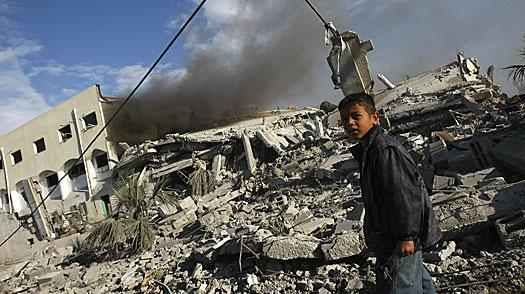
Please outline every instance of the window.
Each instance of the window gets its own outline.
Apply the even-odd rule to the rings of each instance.
[[[12,153],[11,154],[12,164],[14,165],[22,161],[22,155],[21,150],[18,150]]]
[[[3,161],[4,160],[0,159],[0,169],[1,171],[4,167],[3,166]]]
[[[83,117],[84,125],[85,129],[87,129],[93,127],[97,125],[97,119],[96,114],[97,113],[93,112],[89,114],[88,114]]]
[[[46,148],[44,138],[42,138],[34,142],[35,153],[39,153],[45,150],[46,150]]]
[[[86,173],[85,170],[84,165],[85,164],[81,163],[73,167],[72,168],[69,174],[69,175],[71,178],[75,178],[80,176]]]
[[[50,175],[46,177],[45,178],[47,186],[48,187],[52,187],[58,184],[59,181],[58,176],[56,173],[51,175]]]
[[[59,129],[60,139],[61,142],[65,142],[66,141],[72,137],[72,133],[70,124],[68,124]]]
[[[104,167],[107,167],[109,163],[108,164],[108,159],[107,154],[104,154],[97,156],[95,159],[97,169],[100,169]]]

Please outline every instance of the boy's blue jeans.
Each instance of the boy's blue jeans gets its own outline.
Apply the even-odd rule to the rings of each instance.
[[[376,293],[436,293],[430,276],[426,268],[422,262],[422,255],[421,251],[417,251],[411,256],[402,257],[393,255],[394,256],[377,257],[376,273]]]

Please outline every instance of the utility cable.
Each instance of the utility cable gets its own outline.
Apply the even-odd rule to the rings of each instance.
[[[339,33],[333,27],[329,25],[317,10],[311,3],[309,0],[305,0],[305,1],[309,6],[315,13],[320,19],[323,23],[326,29],[329,29],[335,36],[339,36]]]
[[[68,169],[66,173],[60,178],[57,184],[53,188],[31,212],[30,215],[31,216],[37,211],[57,188],[64,178],[69,175],[74,166],[80,161],[90,148],[119,113],[125,105],[133,96],[139,88],[155,68],[161,60],[169,50],[174,43],[179,37],[188,25],[198,12],[203,6],[207,0],[202,0],[196,8],[191,15],[182,26],[177,33],[156,60],[150,67],[139,82],[113,114],[88,145],[77,159],[73,162],[72,167]],[[0,245],[0,248],[22,228],[22,222],[16,230],[11,233]]]

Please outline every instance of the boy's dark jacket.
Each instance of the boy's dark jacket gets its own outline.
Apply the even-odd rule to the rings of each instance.
[[[351,152],[361,165],[361,187],[365,208],[364,231],[366,244],[371,251],[379,255],[390,255],[394,252],[397,242],[403,240],[414,240],[416,244],[416,250],[427,248],[438,242],[442,236],[436,220],[424,182],[418,171],[415,163],[404,147],[394,138],[387,134],[383,127],[376,125],[364,137],[369,143],[366,151],[360,142],[351,148]]]

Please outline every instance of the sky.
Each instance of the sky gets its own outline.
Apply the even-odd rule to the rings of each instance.
[[[341,97],[341,92],[333,89],[326,60],[330,47],[324,44],[324,31],[322,23],[302,0],[208,0],[204,7],[159,65],[130,108],[129,117],[143,111],[146,120],[154,115],[163,118],[152,122],[149,128],[159,128],[163,125],[173,125],[184,131],[194,124],[205,126],[231,110],[240,111],[247,107],[266,109],[290,106],[317,106],[325,99],[336,103]],[[123,97],[129,93],[200,1],[194,0],[144,1],[133,0],[89,1],[47,0],[31,1],[0,0],[0,135],[5,134],[95,83],[100,84],[103,96]],[[524,47],[525,19],[522,15],[525,10],[525,0],[354,0],[311,0],[326,20],[333,22],[340,31],[354,30],[364,39],[372,39],[375,49],[368,54],[370,69],[374,76],[382,72],[394,82],[402,81],[405,75],[412,76],[454,61],[459,50],[480,61],[482,73],[491,64],[495,66],[495,79],[508,94],[520,92],[520,86],[507,79],[503,66],[521,62],[519,48]],[[137,126],[133,131],[143,131]]]

